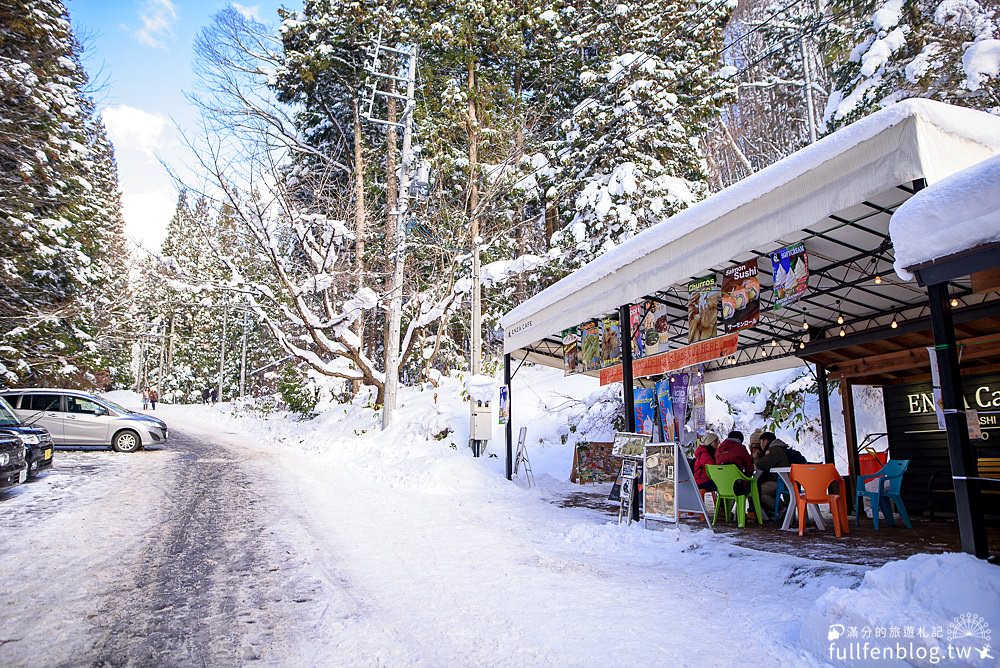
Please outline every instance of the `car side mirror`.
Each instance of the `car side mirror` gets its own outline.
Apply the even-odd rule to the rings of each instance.
[[[100,416],[107,415],[108,413],[107,409],[101,408],[96,408],[98,409],[94,409],[93,414],[96,416]]]

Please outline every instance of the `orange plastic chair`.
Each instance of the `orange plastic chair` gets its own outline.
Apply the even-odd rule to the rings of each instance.
[[[836,538],[849,533],[848,516],[846,502],[846,491],[843,479],[833,464],[791,464],[790,477],[797,506],[799,522],[799,536],[804,536],[808,504],[829,504],[833,519]],[[833,484],[837,484],[837,493],[831,494],[829,490]]]

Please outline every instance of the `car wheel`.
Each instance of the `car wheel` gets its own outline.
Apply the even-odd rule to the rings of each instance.
[[[141,440],[136,432],[129,430],[123,430],[115,435],[111,445],[116,452],[124,452],[122,453],[134,452],[140,449],[141,445]]]

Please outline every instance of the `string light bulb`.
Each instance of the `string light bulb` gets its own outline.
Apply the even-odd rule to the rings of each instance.
[[[876,274],[874,278],[874,283],[879,286],[882,282],[882,278],[880,275]]]
[[[842,314],[838,314],[837,320],[837,324],[839,325],[843,325],[845,321],[845,320]]]
[[[898,326],[897,320],[896,320],[895,316],[894,316],[890,324],[891,329],[896,329]]]
[[[955,298],[951,298],[950,303],[950,307],[954,308],[959,306],[959,301]]]
[[[800,349],[804,349],[805,347],[805,343],[804,341],[800,341],[799,346]]]
[[[771,346],[772,348],[777,346],[777,344],[776,339],[772,339],[771,344]]]
[[[802,325],[802,329],[804,330],[808,330],[809,328],[809,324],[804,318]]]
[[[846,336],[846,332],[844,328],[845,327],[841,327],[839,331],[839,335],[840,337],[844,337]]]

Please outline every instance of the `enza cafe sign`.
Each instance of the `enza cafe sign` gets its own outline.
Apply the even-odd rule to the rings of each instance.
[[[970,433],[977,427],[981,432],[981,440],[988,440],[991,436],[987,430],[1000,428],[1000,377],[970,378],[963,379],[965,394],[965,408],[970,420]],[[935,398],[935,394],[930,387],[924,391],[924,386],[914,386],[905,395],[905,405],[907,414],[914,417],[935,413],[938,408]]]

